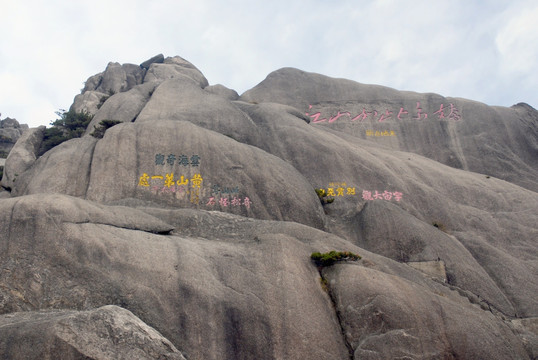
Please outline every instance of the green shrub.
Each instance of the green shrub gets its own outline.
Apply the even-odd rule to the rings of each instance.
[[[39,155],[43,154],[47,151],[63,142],[73,138],[81,137],[94,116],[85,111],[80,112],[60,110],[56,113],[60,118],[50,123],[52,127],[45,129],[43,141],[39,150]]]
[[[102,106],[110,96],[106,95],[103,95],[100,99],[99,103],[97,105],[97,109],[100,109]]]
[[[39,152],[39,156],[43,155],[47,151],[56,146],[69,139],[60,128],[53,127],[45,129],[43,141],[40,147]]]
[[[315,191],[319,198],[322,205],[324,206],[324,205],[332,203],[334,200],[334,198],[327,198],[327,194],[325,190],[323,189],[315,189]]]
[[[326,253],[315,252],[311,254],[311,259],[319,266],[329,266],[333,264],[338,261],[344,261],[349,260],[353,261],[360,260],[361,256],[348,251],[342,252],[338,252],[334,250]]]
[[[100,122],[99,125],[94,127],[94,130],[90,135],[96,138],[103,138],[104,134],[106,130],[118,124],[122,123],[121,121],[117,120],[109,120],[105,119]]]

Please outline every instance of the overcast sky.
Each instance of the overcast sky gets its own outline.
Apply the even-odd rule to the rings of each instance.
[[[396,89],[438,93],[445,96],[463,97],[493,105],[510,106],[519,102],[525,102],[538,109],[538,4],[535,0],[388,0],[364,1],[326,0],[274,0],[268,1],[218,0],[101,0],[83,1],[1,0],[0,66],[0,118],[12,117],[31,126],[46,125],[56,118],[55,111],[69,108],[87,78],[104,70],[109,61],[138,64],[159,53],[169,56],[179,55],[197,66],[212,84],[220,83],[241,93],[261,82],[270,72],[287,66],[335,77],[342,77],[363,83],[385,85]]]

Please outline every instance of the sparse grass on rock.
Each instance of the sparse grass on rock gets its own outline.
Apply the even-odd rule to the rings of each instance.
[[[329,266],[339,261],[356,261],[361,259],[361,256],[348,251],[342,252],[338,252],[334,250],[326,253],[315,252],[311,254],[311,259],[319,266]]]

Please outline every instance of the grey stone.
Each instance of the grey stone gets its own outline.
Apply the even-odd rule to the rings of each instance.
[[[228,137],[199,127],[188,122],[163,120],[156,122],[139,122],[116,125],[107,131],[103,139],[98,140],[90,136],[69,140],[52,149],[39,159],[33,168],[21,174],[15,186],[11,185],[13,195],[48,193],[61,193],[106,203],[125,198],[134,198],[152,202],[157,206],[202,208],[208,210],[221,210],[258,218],[296,221],[320,228],[324,227],[324,214],[318,199],[312,187],[295,169],[285,162],[257,148],[240,143]],[[162,165],[156,164],[156,157],[159,153],[163,156]],[[199,188],[193,182],[198,174],[202,180]],[[179,163],[181,155],[186,156],[187,166]],[[170,153],[174,156],[173,165],[167,163]],[[166,185],[167,175],[172,177],[170,186]],[[215,192],[215,186],[222,187],[223,193]],[[192,166],[193,156],[200,162]],[[235,198],[241,202],[232,204]],[[219,202],[220,198],[226,199],[224,203]],[[180,186],[181,179],[187,183]],[[142,185],[146,178],[147,186]],[[230,190],[224,194],[225,187]],[[214,203],[208,204],[213,197]]]
[[[28,129],[28,124],[20,124],[16,119],[8,118],[0,120],[0,156],[2,156],[1,154],[8,154],[11,150],[24,131]]]
[[[538,358],[538,318],[534,317],[535,318],[518,319],[512,320],[511,323],[514,328],[515,333],[521,337],[523,345],[524,345],[531,358],[534,359]]]
[[[330,291],[341,320],[342,330],[353,351],[354,359],[412,358],[417,359],[462,358],[515,359],[530,359],[522,344],[506,323],[492,315],[471,304],[457,303],[440,293],[432,292],[426,288],[398,277],[361,266],[339,264],[324,269],[323,273],[329,284]]]
[[[215,131],[239,141],[254,145],[262,142],[262,137],[253,121],[234,104],[219,96],[206,91],[202,89],[190,79],[184,77],[180,77],[164,81],[156,88],[150,99],[137,118],[136,122],[151,122],[156,123],[160,120],[177,120],[188,121],[198,126]]]
[[[459,239],[438,229],[431,224],[420,220],[392,204],[388,203],[371,202],[366,204],[353,223],[358,225],[359,229],[356,233],[358,245],[375,253],[403,262],[417,262],[442,260],[446,266],[447,280],[450,284],[469,291],[488,301],[506,314],[515,314],[515,310],[511,302],[499,287],[497,280],[498,274],[491,276],[490,268],[498,261],[491,259],[492,263],[484,262],[480,263]],[[484,242],[480,247],[488,247]],[[503,241],[509,242],[511,238],[507,238]],[[516,276],[526,276],[521,273]],[[524,281],[530,281],[529,277]],[[443,222],[438,222],[443,226]]]
[[[133,88],[128,91],[116,94],[107,99],[106,101],[96,113],[87,128],[86,135],[91,134],[99,125],[102,120],[115,120],[123,122],[131,122],[135,120],[150,98],[158,83],[156,82],[152,82],[133,87]]]
[[[94,310],[82,311],[65,310],[58,311],[20,312],[0,316],[0,356],[5,359],[173,359],[178,360],[185,359],[172,343],[165,338],[154,329],[148,326],[129,311],[116,306],[105,306]]]
[[[180,58],[176,59],[167,59],[163,64],[155,63],[151,64],[144,79],[144,82],[160,81],[182,77],[186,77],[192,80],[202,88],[208,86],[208,81],[202,73],[190,63]]]
[[[342,238],[293,222],[261,221],[221,212],[184,209],[140,208],[146,217],[125,206],[105,206],[62,195],[32,195],[0,201],[0,226],[6,230],[0,234],[0,257],[5,269],[0,275],[0,312],[31,311],[53,307],[89,309],[109,304],[121,305],[168,338],[187,358],[222,359],[252,358],[265,359],[281,358],[348,359],[348,352],[339,327],[343,325],[346,338],[358,355],[366,349],[377,352],[380,358],[405,353],[415,354],[419,358],[433,358],[453,355],[464,358],[472,358],[481,351],[495,358],[527,358],[521,342],[499,317],[485,311],[445,285],[434,282],[410,267],[359,248]],[[355,264],[334,266],[323,270],[324,277],[329,280],[330,296],[324,291],[316,268],[309,258],[311,251],[351,250],[364,258]],[[156,224],[136,229],[139,220],[162,219],[166,229],[175,228],[168,236],[154,234]],[[359,313],[364,300],[373,299],[374,312],[368,307]],[[127,211],[131,211],[130,220],[125,221]],[[337,313],[333,309],[331,300],[335,301]],[[357,347],[357,340],[366,340]]]
[[[3,175],[1,182],[2,187],[11,189],[20,174],[21,175],[32,166],[37,158],[37,153],[43,139],[45,129],[45,125],[40,127],[29,129],[21,136],[15,145],[11,150],[6,160]]]
[[[204,88],[204,90],[205,90],[213,94],[218,95],[228,100],[233,101],[240,99],[238,94],[235,90],[231,89],[228,88],[220,84],[215,84],[217,85],[211,85]]]
[[[509,181],[534,191],[538,191],[538,158],[535,153],[538,148],[538,111],[527,105],[517,105],[511,108],[491,107],[484,104],[459,98],[447,98],[431,93],[422,94],[396,90],[382,86],[362,84],[344,79],[336,79],[291,68],[284,68],[271,73],[257,86],[243,94],[240,99],[247,102],[274,102],[293,106],[311,116],[320,113],[318,121],[325,120],[311,125],[339,134],[360,145],[364,140],[373,145],[378,144],[391,149],[417,153],[453,167],[480,173]],[[365,130],[379,131],[392,130],[395,136],[367,136]],[[449,118],[453,105],[460,117]],[[364,111],[370,114],[365,118],[354,119]],[[436,115],[442,104],[445,108]],[[439,119],[442,112],[446,118]]]
[[[17,120],[8,117],[3,120],[0,120],[0,128],[4,129],[11,128],[20,128],[21,126]]]
[[[140,64],[140,67],[145,69],[149,69],[150,65],[154,63],[162,63],[164,62],[164,58],[163,54],[159,54],[147,60]]]
[[[57,161],[74,170],[60,172],[63,180],[51,189],[50,176],[38,176],[42,170],[25,174],[14,194],[24,194],[55,191],[107,203],[127,199],[135,199],[167,207],[186,207],[221,210],[262,219],[291,220],[321,228],[327,223],[329,231],[355,241],[362,246],[400,261],[428,261],[444,253],[450,284],[480,296],[495,309],[511,316],[536,316],[536,299],[531,294],[538,290],[533,280],[538,271],[532,262],[519,262],[512,259],[527,255],[536,238],[536,194],[500,180],[451,168],[417,155],[395,151],[347,138],[340,132],[331,132],[311,125],[299,111],[292,107],[276,104],[227,103],[223,98],[205,92],[189,79],[174,79],[163,82],[155,91],[134,124],[119,125],[109,130],[90,157],[84,147],[72,146],[73,151],[81,151],[89,160],[80,162],[82,155],[74,156],[71,150],[59,155]],[[156,166],[155,155],[182,155],[187,148],[203,159],[211,159],[208,169],[202,168],[201,175],[206,181],[198,204],[191,203],[189,195],[170,192],[164,185],[165,177],[173,173],[176,183],[181,175],[190,180],[197,169],[192,168]],[[241,187],[241,198],[248,196],[256,205],[249,209],[243,207],[231,208],[216,203],[209,206],[214,186]],[[400,191],[404,197],[402,201],[391,200],[379,216],[365,217],[369,202],[361,198],[361,190]],[[333,181],[345,182],[356,191],[355,195],[338,196],[335,202],[325,207],[326,216],[320,215],[321,207],[315,198],[313,188],[326,188]],[[139,186],[140,180],[145,173],[147,177],[162,176],[158,188]],[[221,133],[263,149],[266,154],[198,126]],[[282,173],[282,166],[267,156],[269,152],[294,167]],[[444,224],[453,237],[445,235],[430,224],[435,221]],[[398,244],[404,253],[395,253],[391,244]],[[392,229],[389,233],[377,232],[385,227]],[[511,194],[509,198],[499,197],[505,191]],[[385,204],[379,199],[372,209]],[[374,224],[371,228],[355,224]],[[234,196],[226,195],[229,202]]]
[[[346,352],[329,299],[319,285],[317,271],[309,259],[311,234],[318,240],[324,238],[323,233],[296,224],[283,222],[284,226],[306,238],[301,241],[281,233],[286,230],[277,226],[280,222],[274,222],[270,234],[259,233],[258,241],[247,240],[251,237],[235,236],[233,240],[219,241],[182,236],[180,232],[166,236],[132,229],[135,220],[145,218],[139,215],[126,223],[123,219],[127,210],[134,214],[134,210],[124,207],[108,207],[61,195],[32,195],[0,201],[0,226],[6,230],[0,233],[1,262],[5,265],[0,276],[0,312],[29,311],[50,308],[90,309],[108,304],[122,305],[165,336],[190,359],[231,359],[246,358],[269,359],[275,358],[346,359]],[[170,210],[176,220],[181,214]],[[256,233],[256,227],[250,226],[250,234]],[[29,280],[24,283],[18,282],[21,276]],[[218,229],[213,229],[214,236],[220,236]],[[196,211],[200,215],[213,213]],[[227,215],[240,220],[245,218]]]
[[[93,91],[89,90],[75,96],[74,101],[70,109],[76,112],[87,112],[93,115],[97,113],[100,108],[111,95],[97,91]]]
[[[104,72],[91,77],[86,81],[85,86],[82,91],[82,93],[89,91],[96,91],[110,95],[121,92],[127,91],[137,85],[142,83],[146,71],[139,66],[132,64],[121,64],[113,62],[110,62],[107,66]]]
[[[412,267],[439,281],[447,282],[446,267],[444,261],[422,261],[418,262],[408,262],[407,264]]]
[[[48,151],[40,157],[35,162],[34,166],[20,167],[23,163],[18,158],[8,159],[6,162],[6,169],[9,176],[6,180],[4,187],[10,187],[13,196],[18,196],[23,194],[44,193],[61,193],[81,197],[85,196],[89,183],[90,168],[95,145],[97,141],[94,137],[88,136],[83,138],[77,138],[66,141]],[[16,183],[14,174],[17,174]],[[13,177],[12,181],[9,180]]]
[[[167,338],[190,359],[256,359],[443,358],[533,358],[537,352],[533,321],[538,315],[538,257],[537,130],[537,111],[522,103],[509,108],[493,107],[463,99],[407,92],[283,68],[269,75],[266,80],[237,99],[233,91],[222,86],[208,86],[203,73],[180,56],[148,63],[148,69],[111,63],[105,72],[88,79],[86,92],[120,88],[98,110],[84,137],[63,143],[24,166],[11,186],[11,199],[0,194],[0,313],[62,309],[89,310],[110,304],[123,306]],[[309,259],[311,252],[355,251],[363,260],[319,268]],[[99,139],[88,135],[101,120],[121,120]],[[95,106],[95,95],[82,93],[76,106]],[[328,204],[316,195],[315,189],[323,189],[335,200]],[[372,113],[364,119],[350,119],[363,111]],[[438,118],[439,105],[444,105],[445,117]],[[419,120],[411,117],[427,113],[430,117]]]
[[[20,128],[8,127],[6,128],[1,128],[0,131],[0,145],[10,145],[11,147],[15,144],[22,134],[22,130]]]

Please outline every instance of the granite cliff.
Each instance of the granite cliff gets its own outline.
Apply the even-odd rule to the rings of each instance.
[[[0,330],[7,341],[0,341],[0,358],[61,358],[312,359],[532,359],[538,356],[538,111],[525,104],[497,108],[465,99],[401,91],[287,68],[270,73],[264,81],[242,95],[222,85],[212,85],[193,64],[181,58],[157,56],[139,65],[109,63],[104,72],[90,77],[70,109],[94,114],[85,134],[38,155],[45,127],[25,131],[6,160],[2,184],[8,191],[0,198]],[[358,261],[344,260],[330,266],[317,266],[310,258],[311,252],[350,251],[363,257]],[[101,138],[90,135],[105,119],[116,121]]]
[[[24,124],[20,124],[17,120],[8,117],[3,120],[0,120],[0,159],[5,159],[12,148],[19,138],[20,138],[24,131],[28,129],[28,125]],[[2,166],[4,164],[0,164]]]

